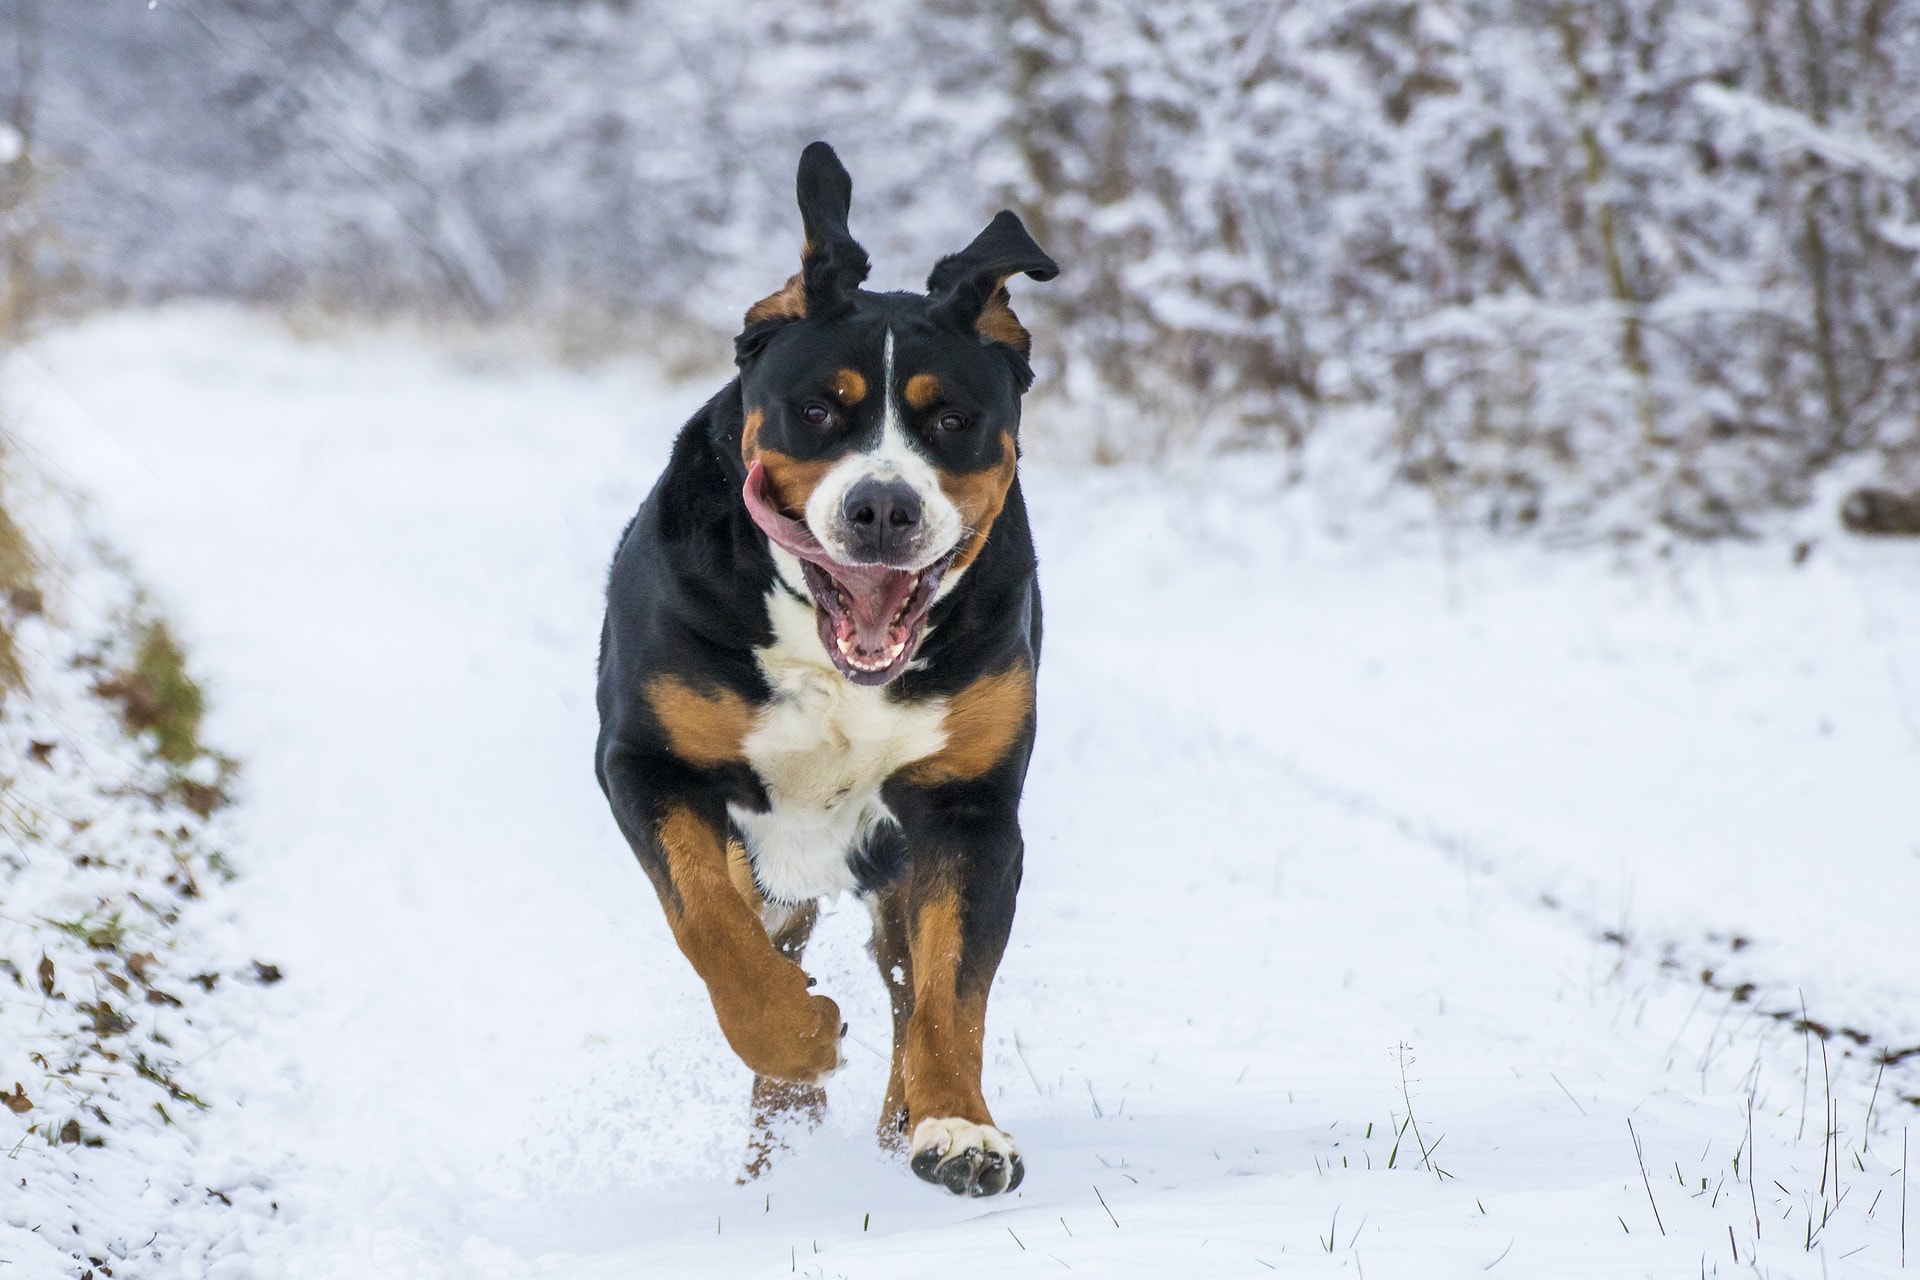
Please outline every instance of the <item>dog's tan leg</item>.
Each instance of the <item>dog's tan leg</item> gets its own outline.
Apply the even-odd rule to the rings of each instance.
[[[705,983],[723,1033],[739,1057],[759,1075],[780,1081],[811,1084],[825,1077],[840,1065],[843,1021],[833,1000],[809,992],[809,979],[796,963],[778,949],[755,911],[733,882],[721,835],[687,807],[675,805],[658,824],[657,838],[665,856],[672,892],[662,894],[669,924],[678,944]]]
[[[910,898],[909,942],[913,990],[901,1066],[901,1079],[910,1125],[910,1160],[916,1174],[960,1194],[993,1194],[1017,1188],[1025,1170],[1013,1141],[995,1126],[982,1092],[983,1044],[990,967],[966,963],[965,897],[951,887],[915,885]]]
[[[981,1092],[985,1003],[985,991],[961,991],[959,982],[962,952],[960,896],[943,889],[914,904],[909,936],[914,988],[906,1031],[901,1077],[908,1109],[912,1117],[954,1117],[985,1125],[993,1123]]]
[[[903,1065],[909,1022],[914,1008],[913,963],[909,938],[908,886],[905,878],[871,896],[868,903],[873,922],[871,950],[889,995],[893,1021],[890,1075],[878,1125],[879,1142],[883,1148],[904,1153],[909,1112],[905,1094]]]

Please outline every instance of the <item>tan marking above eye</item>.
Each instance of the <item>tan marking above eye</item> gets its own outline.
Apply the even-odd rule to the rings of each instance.
[[[667,738],[669,748],[675,756],[699,768],[711,768],[745,759],[743,742],[752,724],[752,709],[744,698],[730,689],[718,688],[709,694],[697,691],[677,676],[666,674],[654,676],[645,686],[646,699]]]
[[[971,530],[971,536],[954,562],[953,571],[962,570],[972,563],[983,548],[995,520],[1004,506],[1007,494],[1017,472],[1018,453],[1010,433],[1003,432],[1001,436],[1002,458],[995,466],[979,472],[959,474],[944,471],[940,473],[941,488],[960,513],[966,529]]]
[[[830,383],[834,395],[842,404],[850,407],[861,403],[867,395],[867,385],[865,377],[857,371],[849,368],[835,370]]]
[[[936,402],[941,396],[942,388],[939,379],[932,374],[921,373],[908,377],[902,393],[907,404],[915,410],[924,410]]]
[[[1033,708],[1033,682],[1031,669],[1023,663],[998,674],[983,677],[949,698],[943,722],[948,744],[937,753],[909,767],[903,776],[917,785],[935,785],[981,777],[998,764],[1022,734]]]

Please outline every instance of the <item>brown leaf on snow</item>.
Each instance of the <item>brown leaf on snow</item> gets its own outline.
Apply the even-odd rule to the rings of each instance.
[[[38,967],[38,975],[41,988],[45,997],[52,998],[55,994],[54,988],[55,972],[54,965],[49,956],[44,953]]]
[[[23,1114],[33,1108],[33,1104],[24,1092],[24,1086],[16,1080],[12,1093],[0,1092],[0,1101],[11,1111],[16,1114]]]
[[[103,1000],[93,1003],[82,1003],[76,1007],[91,1019],[91,1030],[95,1036],[103,1039],[112,1036],[123,1035],[134,1029],[134,1023]]]
[[[125,961],[125,967],[130,975],[143,985],[151,985],[146,971],[157,962],[157,958],[153,952],[144,952],[128,957]]]
[[[44,766],[49,765],[51,755],[57,744],[53,742],[34,741],[29,744],[28,755],[37,763]]]
[[[203,819],[210,817],[213,812],[229,803],[229,798],[221,785],[206,785],[182,779],[174,784],[176,793],[188,809]]]

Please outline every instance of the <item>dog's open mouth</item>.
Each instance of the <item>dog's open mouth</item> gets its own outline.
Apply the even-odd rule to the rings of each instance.
[[[852,682],[864,685],[886,685],[908,666],[924,636],[928,610],[958,547],[922,569],[912,570],[883,565],[844,565],[833,560],[805,523],[788,518],[771,503],[764,468],[756,461],[750,466],[743,494],[750,517],[771,540],[799,558],[814,605],[821,642],[838,669]]]

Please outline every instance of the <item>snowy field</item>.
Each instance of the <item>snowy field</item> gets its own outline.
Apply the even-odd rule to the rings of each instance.
[[[920,1183],[872,1144],[889,1024],[856,902],[831,906],[807,962],[852,1022],[851,1063],[831,1084],[832,1115],[765,1180],[739,1187],[749,1075],[732,1057],[592,779],[592,669],[606,559],[682,419],[712,386],[670,386],[640,366],[582,371],[438,350],[392,334],[307,342],[230,311],[111,316],[47,339],[8,368],[3,404],[37,465],[93,497],[92,517],[177,618],[214,701],[206,735],[245,760],[233,887],[249,953],[286,976],[197,1070],[227,1085],[194,1140],[268,1172],[273,1212],[238,1229],[196,1209],[208,1239],[188,1272],[223,1277],[653,1277],[992,1275],[1473,1277],[1896,1276],[1920,1268],[1920,1220],[1903,1229],[1902,1143],[1920,1107],[1920,546],[1852,542],[1820,524],[1802,564],[1788,541],[1631,558],[1376,533],[1343,537],[1250,459],[1165,471],[1028,469],[1049,622],[1020,914],[989,1012],[987,1096],[1029,1160],[1015,1197],[961,1202]]]

